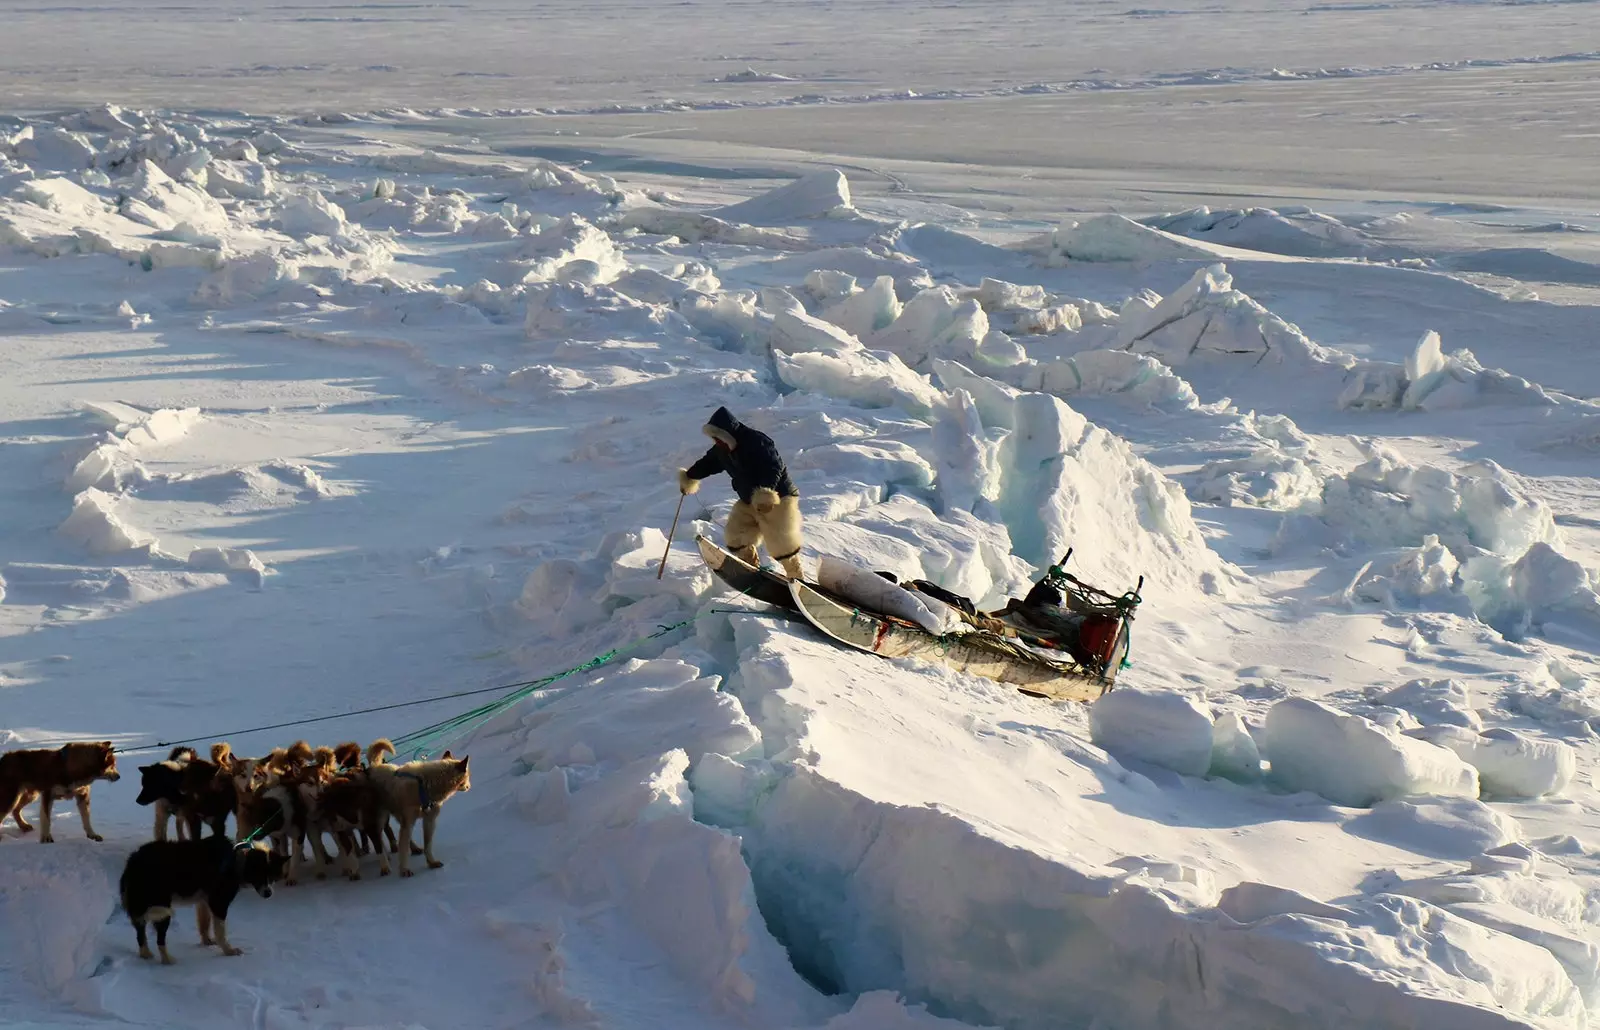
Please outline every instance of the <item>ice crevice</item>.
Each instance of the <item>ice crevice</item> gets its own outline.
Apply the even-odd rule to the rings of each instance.
[[[937,804],[905,804],[833,774],[826,758],[826,726],[788,693],[803,658],[791,655],[782,635],[753,619],[731,616],[739,651],[724,688],[736,694],[761,736],[765,757],[704,754],[689,772],[695,818],[738,834],[761,918],[800,974],[824,992],[847,995],[890,990],[938,1015],[975,1025],[1010,1027],[1248,1028],[1583,1026],[1587,980],[1568,972],[1576,953],[1547,947],[1552,935],[1513,913],[1453,911],[1422,896],[1377,893],[1335,905],[1263,883],[1243,882],[1222,890],[1170,863],[1129,860],[1108,866],[1040,848]]]

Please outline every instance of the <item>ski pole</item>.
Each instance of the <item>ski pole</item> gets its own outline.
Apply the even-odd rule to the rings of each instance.
[[[659,566],[657,578],[661,579],[664,572],[665,566],[670,550],[671,543],[686,495],[680,492],[680,500],[667,536],[667,545]]]

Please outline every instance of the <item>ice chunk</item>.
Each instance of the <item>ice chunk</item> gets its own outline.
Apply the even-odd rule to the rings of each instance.
[[[1242,355],[1259,360],[1266,356],[1274,360],[1320,356],[1326,353],[1299,330],[1235,288],[1223,264],[1215,264],[1198,270],[1185,286],[1150,307],[1136,306],[1126,308],[1118,325],[1115,347],[1151,354],[1172,367],[1199,356]]]
[[[779,377],[786,385],[869,408],[899,407],[916,417],[929,417],[939,404],[943,396],[925,376],[911,370],[895,355],[886,351],[866,350],[828,353],[816,352],[788,354],[775,350],[773,355]]]
[[[934,444],[937,455],[937,489],[945,513],[955,510],[973,512],[980,501],[992,501],[998,496],[1000,475],[996,459],[998,446],[985,437],[983,425],[972,395],[965,390],[958,389],[935,411]]]
[[[806,219],[846,215],[853,212],[850,189],[845,175],[837,169],[824,169],[807,174],[788,184],[742,202],[717,209],[708,213],[730,222],[760,225],[785,225]]]
[[[116,497],[91,486],[77,495],[70,515],[56,530],[57,534],[78,544],[97,554],[112,554],[135,550],[147,550],[155,546],[155,538],[127,524],[115,511]]]
[[[346,224],[345,212],[320,192],[312,191],[290,194],[283,199],[279,207],[278,224],[283,231],[294,236],[321,235],[332,236],[344,231]]]
[[[1453,551],[1469,552],[1468,544],[1501,554],[1518,555],[1537,542],[1557,542],[1558,534],[1548,504],[1521,491],[1512,477],[1491,461],[1476,462],[1453,471],[1434,465],[1414,465],[1383,445],[1367,445],[1368,459],[1345,475],[1329,477],[1323,488],[1323,520],[1355,541],[1414,547],[1432,535]]]
[[[1148,762],[1190,776],[1204,776],[1211,765],[1213,745],[1213,720],[1209,709],[1188,696],[1174,692],[1123,686],[1105,695],[1090,707],[1091,740],[1118,758]]]
[[[1420,546],[1401,549],[1385,562],[1379,565],[1375,560],[1373,569],[1357,581],[1355,596],[1393,607],[1401,600],[1414,601],[1436,595],[1448,595],[1458,587],[1457,574],[1461,566],[1452,552],[1443,545],[1437,534],[1426,534]]]
[[[805,313],[803,309],[796,311],[787,310],[776,313],[773,321],[772,342],[776,349],[789,353],[818,351],[835,352],[861,351],[863,347],[859,340],[840,327]]]
[[[1538,797],[1562,793],[1576,775],[1576,754],[1570,746],[1559,741],[1537,739],[1509,729],[1495,727],[1480,733],[1464,727],[1437,725],[1408,731],[1408,735],[1448,748],[1477,770],[1483,794],[1499,797]]]
[[[1235,713],[1227,713],[1217,718],[1213,725],[1209,775],[1241,783],[1253,783],[1262,779],[1262,764],[1258,747],[1242,718]]]
[[[912,368],[918,368],[927,363],[930,357],[966,360],[972,357],[989,330],[987,315],[975,300],[961,300],[949,286],[940,286],[920,292],[907,303],[893,323],[872,335],[866,342],[870,346],[891,351],[899,356]]]
[[[1042,393],[1019,394],[1012,403],[1011,431],[1000,444],[1001,490],[995,506],[1010,532],[1015,552],[1035,567],[1047,567],[1073,547],[1088,581],[1119,590],[1132,587],[1138,576],[1190,590],[1208,576],[1213,588],[1220,588],[1221,563],[1205,542],[1193,520],[1189,503],[1180,487],[1135,454],[1124,440],[1093,424],[1061,400]]]
[[[1291,511],[1320,502],[1322,479],[1299,457],[1269,447],[1258,449],[1247,457],[1206,463],[1197,474],[1188,494],[1195,500],[1212,502],[1227,506],[1244,505],[1286,511]]]
[[[858,338],[864,338],[889,326],[902,315],[903,307],[896,293],[893,276],[879,274],[870,286],[844,297],[821,311],[820,317],[839,326]]]
[[[1345,714],[1310,699],[1293,697],[1275,703],[1266,716],[1264,742],[1273,780],[1290,790],[1311,790],[1342,806],[1365,807],[1384,800],[1419,794],[1476,798],[1479,792],[1478,772],[1448,749],[1411,738],[1358,716]]]

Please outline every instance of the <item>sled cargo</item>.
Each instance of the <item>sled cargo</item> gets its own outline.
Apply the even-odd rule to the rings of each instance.
[[[1100,659],[1084,662],[1063,651],[1046,651],[1042,646],[1035,620],[1020,618],[1021,612],[974,614],[967,620],[976,626],[965,634],[937,636],[905,619],[868,610],[858,603],[810,583],[796,582],[750,565],[701,535],[696,542],[706,563],[723,582],[746,595],[801,616],[819,632],[838,644],[888,658],[908,658],[937,663],[1014,686],[1027,694],[1060,700],[1093,701],[1111,688],[1128,651],[1131,610],[1138,600],[1136,590],[1123,610],[1092,597],[1072,596],[1071,609],[1116,613],[1115,633]],[[1081,584],[1053,567],[1048,575],[1105,598],[1112,597]]]

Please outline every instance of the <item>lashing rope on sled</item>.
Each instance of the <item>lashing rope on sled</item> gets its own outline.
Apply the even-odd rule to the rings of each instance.
[[[337,713],[181,739],[113,749],[116,754],[131,754],[163,750],[177,746],[225,739],[265,731],[304,726],[464,697],[503,692],[503,696],[460,715],[425,727],[392,740],[398,754],[409,748],[410,758],[429,757],[434,747],[454,740],[538,690],[572,676],[598,668],[651,641],[688,626],[714,612],[707,611],[675,623],[661,626],[654,632],[594,657],[574,667],[534,680],[458,692]]]

